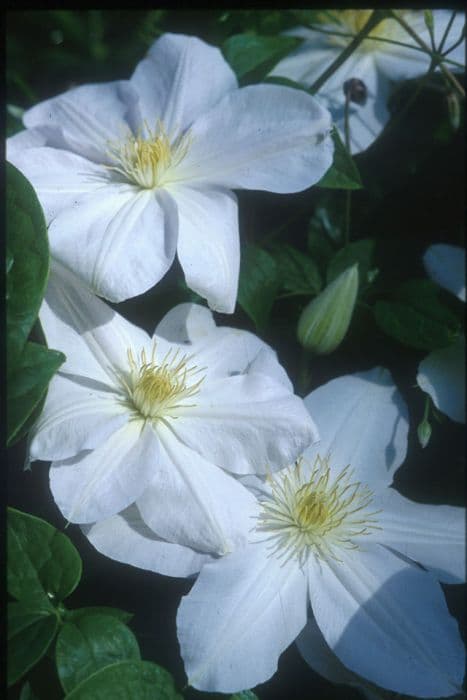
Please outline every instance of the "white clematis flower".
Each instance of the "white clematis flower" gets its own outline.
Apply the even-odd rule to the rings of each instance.
[[[116,302],[141,294],[158,282],[170,267],[176,252],[189,287],[208,300],[211,309],[232,313],[236,303],[240,259],[237,202],[231,189],[255,189],[283,193],[302,191],[317,182],[332,164],[331,116],[314,98],[294,89],[271,85],[258,85],[238,89],[236,77],[218,49],[196,38],[167,33],[155,42],[145,59],[138,64],[130,80],[81,86],[41,103],[24,113],[26,130],[8,140],[8,159],[26,175],[36,189],[47,219],[52,255],[84,280],[96,294]]]
[[[90,293],[71,272],[55,263],[39,318],[50,346],[62,349],[68,358],[51,382],[43,412],[35,427],[30,448],[31,459],[53,460],[50,472],[50,484],[55,501],[65,517],[73,523],[92,523],[115,515],[135,503],[145,523],[160,538],[201,551],[222,553],[234,547],[237,533],[243,536],[246,523],[237,517],[237,509],[247,509],[252,497],[230,474],[263,473],[267,464],[278,470],[295,458],[316,436],[314,425],[301,399],[294,395],[289,381],[271,349],[251,333],[229,328],[217,328],[208,309],[189,304],[177,306],[161,321],[153,337],[127,321]]]
[[[377,25],[370,34],[317,92],[320,100],[330,111],[344,139],[344,84],[347,80],[356,79],[363,82],[363,86],[357,84],[354,101],[349,104],[350,145],[352,153],[363,151],[373,142],[382,130],[389,117],[387,102],[392,82],[414,78],[426,72],[430,64],[430,57],[420,49],[414,39],[393,18],[387,18]],[[303,39],[302,44],[277,64],[269,75],[284,77],[301,83],[307,87],[311,86],[339,55],[366,23],[373,10],[333,10],[323,14],[322,32],[300,26],[285,33]],[[403,11],[404,17],[417,34],[431,47],[429,33],[425,24],[423,10],[415,11]],[[434,30],[436,47],[440,43],[452,12],[448,10],[433,10]],[[458,11],[444,45],[444,50],[448,50],[460,37],[465,21],[465,14]],[[448,58],[465,65],[465,42],[462,43],[447,54]],[[405,43],[411,46],[405,47],[378,40],[377,37]]]
[[[417,382],[421,389],[429,394],[436,407],[454,421],[465,423],[465,336],[461,334],[455,342],[447,347],[432,351],[420,364],[417,376]],[[465,250],[457,246],[445,244],[435,244],[428,248],[423,259],[426,270],[431,279],[460,299],[465,302],[466,298],[465,284],[466,258]]]
[[[189,684],[201,690],[232,692],[264,682],[276,671],[279,654],[300,635],[300,648],[307,647],[305,658],[313,664],[315,650],[305,642],[313,630],[306,627],[311,605],[311,625],[318,626],[324,640],[345,667],[383,688],[421,697],[450,696],[459,691],[464,669],[464,650],[456,621],[450,616],[439,581],[457,582],[465,579],[464,509],[413,503],[389,487],[406,454],[408,429],[407,409],[387,370],[378,369],[338,378],[312,392],[304,401],[317,420],[321,438],[319,445],[309,448],[295,466],[271,476],[264,484],[258,479],[256,486],[264,492],[257,502],[256,521],[246,546],[204,566],[190,593],[182,599],[177,616],[178,635]],[[315,655],[322,655],[322,644]]]

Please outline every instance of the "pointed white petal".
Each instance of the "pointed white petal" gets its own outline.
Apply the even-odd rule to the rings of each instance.
[[[185,577],[196,573],[201,569],[202,565],[210,560],[209,555],[200,554],[187,547],[176,544],[166,542],[157,537],[143,521],[135,504],[120,513],[109,518],[90,525],[86,525],[81,528],[92,545],[102,554],[117,561],[143,569],[169,576],[180,577]]]
[[[63,351],[67,358],[60,371],[67,374],[81,375],[81,379],[86,378],[109,385],[120,391],[121,385],[116,376],[116,371],[128,371],[127,349],[132,348],[138,352],[143,348],[149,348],[151,342],[147,333],[140,328],[130,323],[93,294],[75,275],[56,261],[52,261],[48,287],[40,312],[40,321],[49,347]]]
[[[175,254],[177,239],[177,215],[174,202],[165,191],[137,190],[134,186],[113,184],[106,187],[105,193],[100,191],[81,196],[67,209],[56,217],[49,228],[50,243],[52,254],[66,266],[76,272],[95,293],[116,303],[145,292],[160,280],[172,263]]]
[[[417,503],[405,498],[390,487],[378,497],[378,506],[382,511],[378,516],[378,524],[382,529],[378,534],[378,541],[390,547],[431,570],[442,583],[463,583],[466,578],[465,525],[465,508],[442,505],[432,505]]]
[[[20,156],[24,150],[45,145],[47,140],[45,135],[37,128],[25,129],[13,135],[6,140],[6,159],[14,165],[16,157]]]
[[[149,483],[156,469],[159,456],[159,445],[151,426],[144,425],[142,421],[130,421],[114,433],[96,449],[80,453],[77,457],[68,460],[53,462],[50,471],[50,485],[55,502],[67,520],[76,523],[90,523],[107,518],[119,512],[135,501],[141,494]]]
[[[216,329],[216,325],[210,310],[198,304],[186,303],[182,303],[170,310],[162,319],[157,326],[155,331],[156,335],[161,336],[172,342],[181,343],[192,343],[200,340],[211,334]]]
[[[226,187],[256,189],[282,193],[301,191],[316,183],[330,167],[333,157],[333,143],[329,135],[331,126],[331,116],[314,98],[299,90],[281,86],[265,84],[245,87],[227,94],[214,108],[200,117],[191,128],[192,143],[189,151],[176,173],[186,181],[216,184]]]
[[[433,351],[420,363],[417,375],[417,382],[421,389],[429,394],[437,408],[456,422],[465,423],[465,338],[461,335],[453,344],[445,348]]]
[[[15,148],[9,155],[10,161],[29,179],[35,190],[42,206],[47,223],[51,222],[60,212],[71,206],[82,196],[95,191],[98,197],[105,197],[107,193],[107,174],[103,166],[97,165],[75,153],[61,149],[45,147],[29,147],[27,148]],[[21,133],[37,133],[32,130]]]
[[[292,394],[283,386],[264,374],[254,373],[249,375],[235,376],[211,382],[196,395],[196,407],[179,409],[177,420],[170,423],[174,434],[183,442],[208,460],[235,474],[264,473],[284,467],[293,462],[312,441],[317,438],[315,426],[302,400]]]
[[[183,269],[187,285],[207,300],[211,309],[224,313],[233,313],[237,297],[240,257],[237,201],[234,194],[226,190],[212,188],[201,190],[180,186],[172,186],[169,191],[177,203],[179,220],[179,233],[177,250],[178,258]]]
[[[30,455],[32,459],[51,460],[70,458],[81,451],[96,448],[125,423],[128,421],[128,409],[121,404],[119,397],[111,387],[89,380],[80,384],[58,372],[49,384],[45,406],[38,420],[35,424],[31,436]]]
[[[388,370],[378,367],[371,370],[337,378],[316,389],[305,398],[305,403],[316,423],[321,439],[304,453],[312,463],[318,453],[323,457],[329,454],[331,470],[341,471],[348,463],[355,472],[356,478],[377,489],[392,482],[394,473],[404,460],[406,455],[408,426],[407,408],[393,381]]]
[[[140,96],[140,107],[143,118],[152,129],[158,120],[162,121],[168,132],[185,130],[197,117],[212,106],[227,92],[238,87],[235,75],[223,57],[219,49],[208,44],[195,37],[178,34],[166,33],[152,45],[147,57],[138,64],[131,78],[131,83]]]
[[[348,668],[384,688],[405,694],[428,698],[449,696],[459,692],[464,672],[465,654],[457,623],[449,613],[441,586],[431,574],[407,563],[383,547],[368,544],[360,550],[339,550],[340,562],[330,560],[319,565],[310,562],[310,580],[309,591],[313,613],[326,641],[330,648]]]
[[[203,552],[222,555],[245,544],[249,533],[254,524],[254,517],[258,507],[255,497],[237,481],[222,470],[207,461],[175,439],[168,429],[162,426],[158,430],[161,452],[154,478],[137,502],[140,513],[147,525],[161,538]]]
[[[97,163],[109,163],[108,142],[117,140],[129,131],[125,121],[130,108],[137,100],[137,94],[128,81],[115,81],[115,82],[85,85],[74,88],[58,96],[42,102],[25,112],[23,119],[26,128],[39,127],[47,137],[47,145],[58,148],[67,148],[76,153]]]
[[[278,657],[296,637],[306,622],[307,593],[305,575],[293,561],[285,565],[270,554],[265,545],[255,544],[205,565],[188,596],[183,597],[177,615],[177,632],[189,685],[201,690],[233,693],[254,686],[271,677],[277,668]]]
[[[442,287],[456,296],[464,302],[466,299],[466,287],[465,283],[466,269],[466,254],[465,250],[457,246],[445,244],[434,244],[428,248],[423,257],[424,266],[430,278]]]

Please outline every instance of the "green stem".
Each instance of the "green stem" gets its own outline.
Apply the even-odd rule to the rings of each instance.
[[[431,401],[430,397],[427,393],[425,396],[425,400],[424,413],[422,421],[423,422],[427,421],[429,413],[430,405]]]
[[[297,381],[298,393],[304,395],[308,392],[309,387],[311,379],[311,373],[309,367],[309,361],[311,357],[311,352],[302,347],[301,352],[299,367],[299,371]]]
[[[390,10],[392,17],[398,21],[398,22],[426,52],[430,54],[435,65],[439,65],[441,71],[445,77],[449,81],[462,97],[465,97],[465,90],[455,77],[446,67],[443,63],[443,58],[441,54],[435,53],[432,52],[427,44],[397,12]]]
[[[447,24],[439,45],[438,50],[439,53],[443,52],[442,51],[448,35],[453,23],[455,17],[457,13],[455,10],[452,13],[450,18]]]
[[[383,37],[375,36],[367,37],[367,41],[371,41],[387,43],[406,48],[423,53],[426,53],[425,49],[415,45]],[[316,32],[346,38],[354,38],[358,35],[350,32],[342,32],[334,30],[328,30],[315,25],[309,24],[309,28]],[[461,69],[464,68],[463,64],[448,58],[443,58],[443,62],[450,64]],[[453,48],[463,41],[463,37],[461,37],[454,46],[449,49],[449,53]]]
[[[361,43],[375,26],[388,15],[386,10],[374,10],[370,17],[358,34],[354,38],[332,63],[311,86],[309,90],[312,94],[317,92],[325,83],[338,69],[347,59]]]
[[[344,240],[344,245],[347,246],[350,240],[350,226],[351,204],[351,190],[346,190],[345,195],[346,196],[345,203],[345,217]],[[344,127],[345,145],[348,152],[350,153],[350,127],[349,120],[350,98],[350,94],[349,91],[346,95],[344,111]]]

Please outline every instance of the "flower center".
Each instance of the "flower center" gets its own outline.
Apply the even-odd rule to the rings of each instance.
[[[321,18],[323,22],[329,23],[330,16],[332,16],[333,23],[337,25],[336,31],[348,32],[350,34],[355,35],[359,33],[365,25],[371,16],[374,10],[371,9],[367,10],[349,10],[333,11],[329,13],[323,13]],[[370,40],[375,38],[407,40],[407,36],[397,21],[391,18],[387,18],[378,23],[369,33],[367,38],[361,43],[357,49],[364,52],[381,50],[383,46],[388,47],[386,43]],[[329,34],[329,43],[340,46],[345,46],[351,41],[352,37],[346,37]],[[407,15],[408,11],[399,11],[402,16]]]
[[[181,162],[188,152],[190,144],[190,135],[186,133],[174,139],[167,134],[162,123],[158,122],[153,131],[145,124],[145,131],[148,137],[143,137],[140,132],[136,136],[131,133],[125,136],[122,140],[108,143],[108,152],[114,163],[109,169],[120,174],[126,180],[144,189],[151,189],[165,185],[173,174],[174,169]]]
[[[259,517],[258,531],[270,533],[268,537],[273,543],[273,552],[288,559],[295,555],[302,565],[311,554],[320,559],[331,557],[339,562],[336,552],[340,548],[353,549],[359,546],[354,540],[378,528],[374,517],[379,511],[367,512],[373,495],[366,485],[352,481],[352,473],[348,465],[336,477],[332,478],[328,460],[317,456],[309,477],[305,482],[302,472],[302,459],[284,473],[273,477],[271,497],[263,502],[263,509]]]
[[[191,357],[179,355],[180,349],[174,352],[171,348],[159,363],[155,361],[156,343],[154,343],[150,362],[148,362],[144,348],[140,354],[139,362],[135,361],[131,348],[127,352],[130,369],[129,382],[125,382],[126,389],[131,407],[137,411],[140,416],[155,421],[164,418],[175,418],[177,409],[181,407],[189,407],[195,404],[185,404],[185,400],[197,394],[204,377],[194,382],[195,375],[202,371],[195,366],[187,365]]]

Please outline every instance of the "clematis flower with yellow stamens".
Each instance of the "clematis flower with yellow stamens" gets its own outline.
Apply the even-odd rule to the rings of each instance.
[[[440,583],[459,583],[465,580],[465,510],[458,507],[414,503],[390,487],[395,472],[406,456],[408,428],[407,409],[387,370],[379,368],[338,378],[315,390],[304,400],[320,431],[320,442],[307,449],[297,463],[263,480],[256,477],[240,478],[257,497],[255,512],[248,503],[251,524],[247,544],[215,561],[205,563],[189,594],[182,599],[177,616],[178,636],[189,684],[201,690],[231,693],[265,682],[276,671],[279,655],[296,639],[304,659],[320,673],[356,684],[362,677],[376,686],[414,696],[431,698],[458,694],[464,673],[464,648],[455,619],[450,615]]]
[[[345,90],[349,92],[349,129],[351,152],[357,153],[368,148],[380,133],[390,116],[387,103],[393,83],[423,75],[430,67],[430,57],[395,19],[387,18],[380,22],[365,39],[318,91],[317,98],[330,110],[344,140]],[[330,10],[323,12],[320,25],[315,30],[300,26],[285,33],[303,39],[301,45],[278,63],[269,75],[292,79],[308,87],[312,85],[340,54],[367,22],[373,11],[368,9]],[[446,29],[447,35],[443,45],[443,51],[447,58],[465,66],[465,40],[454,46],[461,35],[465,22],[465,13],[457,12],[452,25],[448,27],[452,12],[448,10],[433,10],[435,45],[439,46]],[[411,28],[431,47],[431,41],[423,10],[402,10],[402,15]],[[455,71],[460,69],[449,65]]]
[[[67,521],[84,524],[107,519],[134,505],[144,526],[160,538],[186,548],[217,555],[233,549],[243,537],[250,521],[238,514],[255,499],[232,475],[264,473],[266,463],[279,470],[316,438],[315,428],[302,400],[293,394],[293,389],[273,350],[250,332],[216,326],[209,309],[191,304],[178,305],[162,319],[152,337],[116,313],[87,289],[72,273],[55,261],[40,315],[41,323],[49,345],[62,349],[67,359],[50,384],[44,408],[34,428],[30,448],[30,459],[51,460],[50,485],[54,499]]]
[[[236,304],[240,260],[237,200],[231,189],[255,189],[283,193],[302,191],[317,182],[332,164],[331,114],[312,97],[298,90],[275,85],[258,85],[238,88],[236,77],[218,49],[190,36],[166,34],[156,41],[129,80],[80,86],[41,103],[24,113],[25,130],[7,140],[7,158],[26,175],[37,191],[47,219],[52,256],[74,272],[97,294],[117,303],[145,292],[163,278],[177,254],[188,286],[207,300],[211,309],[232,313]]]

